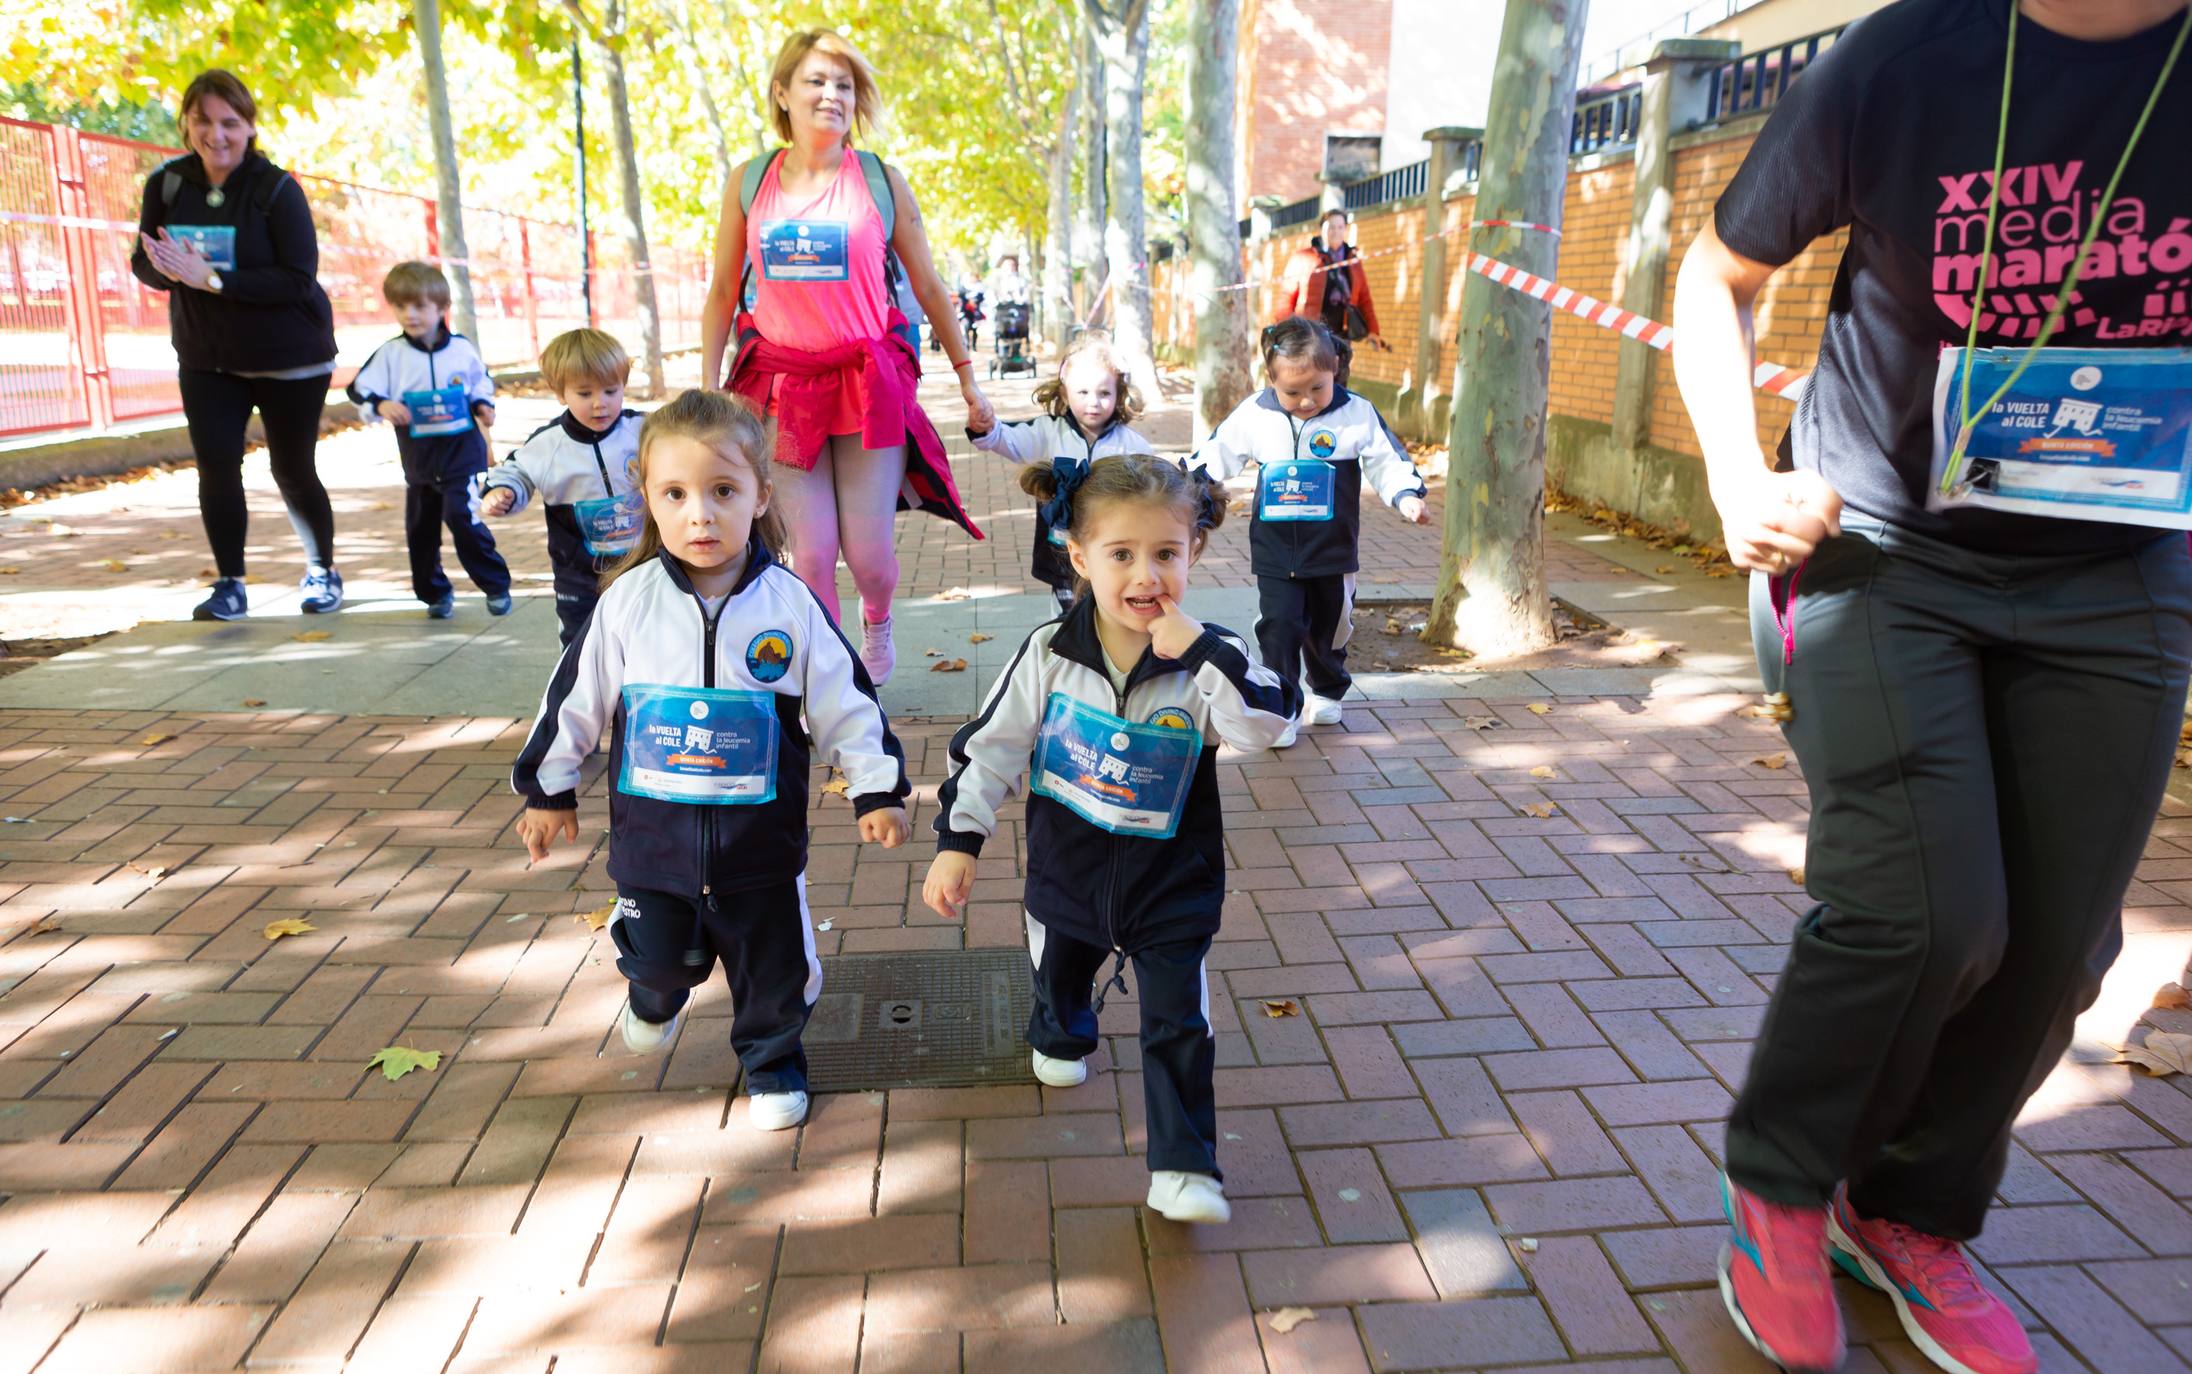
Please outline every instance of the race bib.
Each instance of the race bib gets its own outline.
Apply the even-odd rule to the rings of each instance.
[[[573,512],[588,552],[597,559],[620,557],[636,544],[643,521],[644,499],[643,494],[635,490],[619,496],[603,497],[573,503]]]
[[[2010,390],[1973,425],[1952,487],[1941,489],[1960,418],[1963,349],[1944,350],[1938,366],[1934,402],[1934,449],[1927,503],[1930,510],[1975,507],[2035,515],[2171,528],[2192,528],[2192,349],[2122,349],[2049,348],[2040,350]],[[1972,354],[1970,392],[1974,406],[1992,394],[2014,373],[2026,350],[1990,347]]]
[[[462,433],[474,427],[466,389],[462,383],[452,383],[436,390],[405,392],[400,399],[413,416],[409,431],[412,438],[419,438]]]
[[[1112,833],[1163,839],[1173,837],[1203,749],[1199,731],[1186,724],[1134,724],[1055,692],[1048,700],[1030,774],[1030,789],[1062,803],[1084,819]]]
[[[779,220],[764,221],[759,230],[762,276],[771,281],[843,281],[848,279],[847,248],[849,225],[841,220]]]
[[[618,789],[628,794],[668,801],[712,805],[762,804],[775,799],[779,729],[773,693],[724,689],[634,685],[623,689],[625,721]]]
[[[1335,470],[1332,464],[1318,460],[1293,460],[1263,465],[1261,472],[1261,500],[1258,518],[1266,520],[1323,521],[1333,518]]]
[[[180,243],[205,259],[217,271],[233,271],[236,267],[235,244],[235,227],[228,225],[201,225],[171,224],[165,227],[169,238]]]

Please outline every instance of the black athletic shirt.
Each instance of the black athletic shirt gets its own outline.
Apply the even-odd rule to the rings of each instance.
[[[1855,24],[1787,89],[1714,211],[1718,237],[1742,257],[1783,265],[1819,236],[1848,225],[1851,237],[1834,281],[1818,365],[1789,430],[1797,466],[1819,471],[1853,509],[1962,546],[1997,552],[2069,553],[2127,548],[2155,537],[2152,529],[1966,509],[1936,514],[1924,510],[1932,442],[1931,405],[1940,349],[1964,343],[1983,239],[2011,0],[1900,0]],[[2030,344],[2182,24],[2182,13],[2125,40],[2084,43],[2021,19],[1995,249],[2000,261],[1980,346]],[[2192,47],[2187,48],[2149,121],[2051,346],[2146,347],[2192,344],[2192,179],[2182,138],[2192,123]]]

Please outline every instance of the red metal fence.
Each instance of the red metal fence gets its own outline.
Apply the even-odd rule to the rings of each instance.
[[[128,265],[147,175],[178,149],[0,117],[0,436],[97,427],[180,410],[164,295],[138,282]],[[552,335],[586,323],[578,229],[467,205],[465,223],[480,349],[492,367],[529,362]],[[379,288],[388,266],[407,258],[437,261],[434,199],[299,174],[319,230],[320,279],[333,304],[342,364],[353,368],[394,329]],[[652,266],[666,349],[696,346],[708,264],[698,252],[655,249]],[[638,350],[635,278],[621,238],[593,238],[593,322]]]

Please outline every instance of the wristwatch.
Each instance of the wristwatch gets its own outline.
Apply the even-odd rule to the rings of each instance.
[[[209,269],[205,288],[216,294],[220,294],[223,290],[224,283],[222,278],[217,270]]]

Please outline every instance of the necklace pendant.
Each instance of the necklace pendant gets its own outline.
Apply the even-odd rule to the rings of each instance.
[[[220,188],[216,187],[209,190],[205,198],[206,204],[212,208],[220,208],[225,202],[225,192]]]

